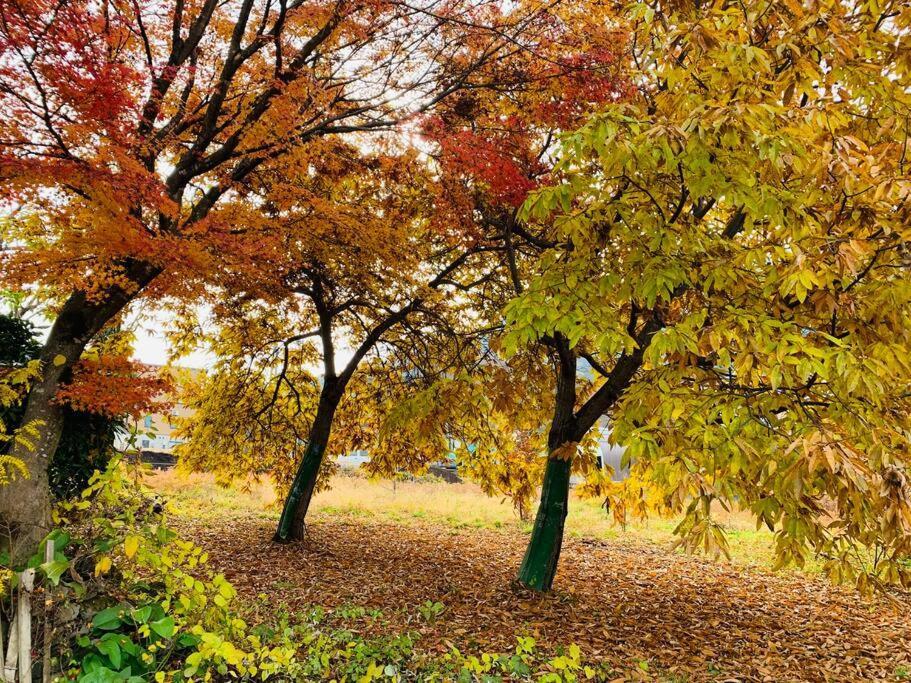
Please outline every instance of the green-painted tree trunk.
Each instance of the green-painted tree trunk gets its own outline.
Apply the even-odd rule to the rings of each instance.
[[[568,509],[568,499],[571,465],[571,460],[549,458],[543,481],[541,498],[532,533],[518,576],[519,582],[532,590],[543,592],[551,589],[556,572],[562,545],[565,521]]]
[[[273,539],[276,542],[287,542],[304,539],[305,531],[305,519],[314,490],[326,445],[311,440],[308,445],[303,459],[298,469],[284,504],[278,527]]]
[[[305,533],[305,520],[313,494],[331,431],[333,417],[339,401],[327,400],[325,394],[330,393],[324,389],[311,430],[308,445],[286,498],[276,532],[273,538],[274,542],[285,543],[296,540],[303,540]]]
[[[559,559],[568,507],[569,484],[572,464],[571,457],[552,457],[555,452],[577,441],[574,409],[576,398],[576,357],[566,338],[560,334],[554,334],[551,344],[555,352],[556,382],[554,412],[548,436],[548,460],[545,471],[539,505],[530,540],[517,578],[520,583],[533,590],[543,592],[551,590]]]

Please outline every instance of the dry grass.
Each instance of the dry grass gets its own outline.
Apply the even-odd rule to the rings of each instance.
[[[311,511],[314,519],[331,517],[362,518],[407,524],[429,522],[455,528],[514,529],[527,532],[531,525],[520,521],[509,501],[487,496],[472,483],[451,484],[435,481],[404,481],[372,480],[359,475],[341,474],[333,478],[330,488],[315,495]],[[218,486],[210,475],[183,475],[172,470],[150,474],[146,479],[152,488],[166,496],[179,513],[250,516],[268,519],[277,518],[278,505],[274,488],[267,479],[249,481],[226,488]],[[570,538],[654,543],[666,548],[673,545],[675,520],[657,519],[631,524],[624,529],[616,525],[596,501],[573,497],[565,531]],[[765,528],[758,530],[749,513],[718,511],[718,518],[726,526],[733,562],[768,567],[772,562],[772,535]]]

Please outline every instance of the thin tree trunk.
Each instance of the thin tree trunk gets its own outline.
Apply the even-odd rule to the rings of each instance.
[[[571,464],[571,460],[565,459],[549,458],[544,476],[541,498],[532,533],[518,576],[519,582],[532,590],[543,592],[550,590],[556,573],[562,545],[565,521],[568,510],[568,498]]]
[[[0,532],[3,536],[3,545],[15,563],[21,562],[37,551],[37,546],[49,530],[52,501],[47,471],[60,439],[63,423],[63,411],[53,400],[61,383],[66,379],[88,343],[109,321],[122,311],[137,293],[160,273],[161,269],[143,262],[133,261],[124,264],[124,273],[135,285],[135,289],[113,288],[102,302],[89,300],[84,292],[78,291],[70,295],[60,310],[39,357],[41,364],[42,376],[31,388],[26,400],[21,425],[35,425],[39,433],[29,444],[13,442],[8,454],[23,461],[30,473],[27,479],[20,478],[0,488]]]
[[[303,539],[305,535],[305,521],[323,460],[331,431],[332,424],[338,401],[334,396],[334,387],[327,387],[325,384],[311,429],[308,445],[286,498],[276,532],[273,538],[273,542],[284,543]]]

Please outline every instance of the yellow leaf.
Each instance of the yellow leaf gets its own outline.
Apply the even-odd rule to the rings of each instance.
[[[67,359],[63,354],[58,354],[54,357],[53,362],[54,366],[59,367],[65,364]]]
[[[105,555],[98,559],[96,563],[94,572],[95,576],[99,576],[104,574],[108,572],[112,566],[112,562],[109,556]]]
[[[569,441],[556,448],[551,452],[550,457],[557,460],[571,460],[575,454],[579,444],[578,442]]]
[[[140,543],[139,537],[134,535],[129,535],[125,538],[124,545],[124,552],[128,558],[132,558],[137,551]]]

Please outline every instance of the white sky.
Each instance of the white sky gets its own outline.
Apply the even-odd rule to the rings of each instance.
[[[147,321],[137,327],[133,358],[141,362],[154,365],[165,365],[168,360],[168,342],[160,331],[160,326],[155,323],[158,321]],[[178,360],[173,364],[184,367],[207,369],[211,368],[214,363],[215,357],[202,349]]]
[[[135,339],[133,359],[145,363],[155,365],[163,365],[168,362],[169,344],[163,332],[172,313],[165,309],[143,314],[139,320],[135,314],[128,318],[128,325],[134,326]],[[199,349],[175,361],[171,365],[200,369],[213,369],[217,357],[204,349]],[[348,339],[335,339],[336,349],[336,364],[339,369],[349,362],[354,352]],[[320,377],[324,369],[318,363],[308,369]]]

